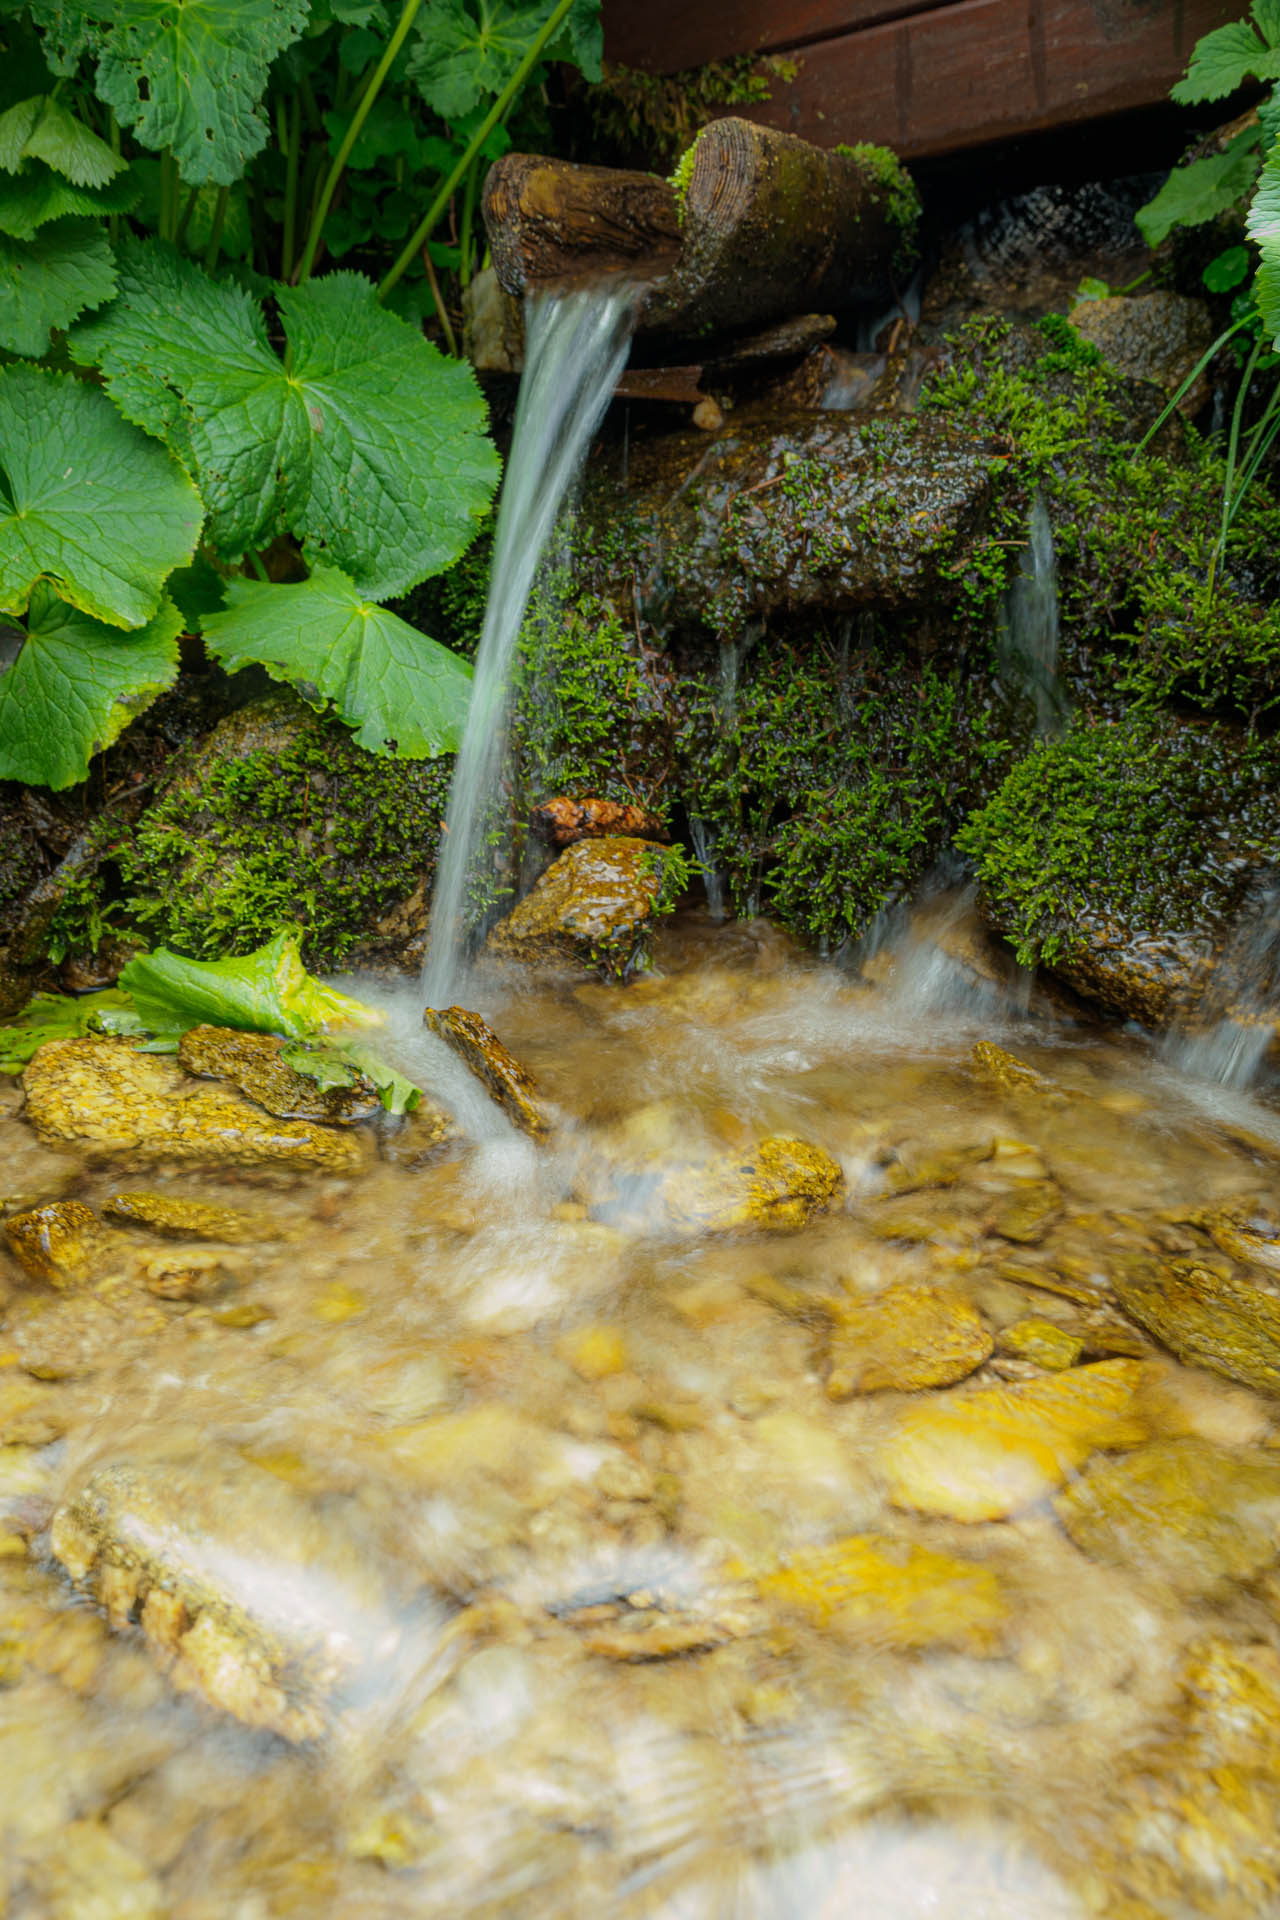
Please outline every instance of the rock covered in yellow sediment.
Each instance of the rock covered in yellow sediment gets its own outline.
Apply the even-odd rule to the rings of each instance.
[[[892,1502],[900,1507],[972,1522],[1006,1518],[1057,1490],[1095,1449],[1135,1447],[1149,1437],[1146,1423],[1133,1406],[1142,1375],[1141,1362],[1111,1360],[1015,1385],[977,1389],[934,1398],[902,1414],[881,1445],[880,1470]]]
[[[970,1054],[970,1067],[975,1077],[997,1092],[1015,1095],[1034,1095],[1059,1104],[1065,1097],[1056,1082],[995,1043],[983,1041],[975,1044]]]
[[[616,835],[578,841],[561,854],[531,891],[491,933],[488,946],[496,953],[533,963],[567,962],[623,977],[643,961],[648,931],[662,896],[668,855],[647,840]]]
[[[238,1164],[274,1163],[339,1171],[353,1169],[363,1162],[362,1148],[354,1136],[316,1122],[272,1118],[238,1093],[194,1081],[173,1061],[138,1051],[126,1041],[94,1037],[49,1041],[30,1060],[23,1075],[27,1116],[44,1143],[77,1142],[104,1154]]]
[[[1099,1460],[1054,1502],[1059,1518],[1075,1543],[1092,1558],[1141,1571],[1183,1592],[1205,1593],[1227,1580],[1247,1579],[1274,1560],[1280,1520],[1280,1459],[1261,1457],[1190,1436],[1157,1441],[1120,1459]]]
[[[5,1235],[13,1254],[27,1273],[61,1290],[89,1283],[100,1265],[107,1239],[101,1223],[90,1207],[77,1200],[62,1200],[12,1215],[5,1223]]]
[[[483,1084],[517,1127],[534,1139],[543,1139],[551,1130],[533,1077],[510,1052],[482,1015],[455,1005],[447,1009],[426,1009],[423,1019]]]
[[[216,1240],[231,1243],[277,1238],[280,1228],[265,1216],[205,1201],[147,1191],[123,1191],[112,1194],[103,1204],[103,1213],[109,1218],[167,1238]]]
[[[352,1084],[322,1088],[314,1077],[298,1072],[282,1055],[287,1043],[277,1035],[200,1025],[186,1031],[178,1044],[177,1061],[190,1073],[229,1082],[266,1111],[281,1118],[309,1119],[344,1126],[372,1116],[381,1107],[377,1090],[365,1074],[353,1072]]]
[[[950,1554],[872,1534],[859,1534],[790,1555],[785,1564],[759,1581],[761,1597],[797,1611],[843,1637],[875,1640],[875,1644],[907,1650],[942,1644],[980,1655],[996,1651],[1011,1608],[994,1571]]]
[[[1258,1275],[1224,1271],[1203,1261],[1137,1259],[1117,1264],[1111,1276],[1115,1294],[1125,1311],[1184,1361],[1203,1366],[1262,1392],[1280,1393],[1280,1296]]]
[[[670,1225],[687,1232],[726,1230],[756,1227],[785,1228],[802,1226],[812,1215],[825,1209],[842,1187],[843,1175],[837,1162],[822,1149],[794,1138],[770,1135],[746,1153],[727,1153],[668,1172],[658,1185],[660,1208]]]
[[[902,1283],[866,1299],[827,1303],[834,1318],[826,1346],[828,1397],[834,1400],[885,1389],[906,1391],[952,1384],[974,1371],[992,1354],[993,1340],[976,1309],[960,1295],[925,1284]]]

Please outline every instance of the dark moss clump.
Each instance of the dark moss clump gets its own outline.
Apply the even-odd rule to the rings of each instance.
[[[1070,963],[1086,951],[1092,933],[1101,926],[1124,935],[1189,933],[1227,924],[1236,913],[1252,871],[1280,860],[1280,816],[1274,803],[1280,747],[1244,739],[1232,729],[1209,723],[1182,723],[1137,711],[1116,722],[1078,723],[1064,737],[1039,744],[1013,767],[990,800],[970,816],[957,836],[957,846],[973,859],[991,917],[1016,947],[1020,963]]]
[[[590,154],[578,156],[668,174],[704,125],[733,107],[766,103],[777,86],[795,79],[796,63],[783,57],[746,55],[671,74],[654,74],[618,65],[606,65],[601,81],[586,90],[581,99],[591,126]]]
[[[63,903],[49,933],[50,951],[96,946],[104,931],[134,931],[147,941],[202,959],[249,952],[285,925],[300,924],[305,963],[316,970],[342,963],[382,914],[411,894],[433,870],[452,760],[407,763],[376,758],[355,745],[345,729],[312,713],[290,695],[279,693],[223,721],[205,744],[182,757],[169,784],[132,830],[95,849],[98,857]]]
[[[922,210],[920,195],[911,176],[890,148],[860,141],[854,145],[838,144],[833,151],[852,157],[887,190],[887,211],[890,222],[899,228],[901,235],[892,264],[897,272],[909,272],[918,255],[916,236]]]
[[[682,788],[688,811],[703,827],[736,913],[766,913],[829,950],[861,934],[878,912],[908,896],[944,849],[958,818],[989,783],[1006,750],[993,733],[990,714],[963,673],[879,656],[872,648],[843,659],[841,644],[818,637],[801,656],[781,648],[761,657],[737,692],[700,682],[686,683],[687,714],[681,732]]]

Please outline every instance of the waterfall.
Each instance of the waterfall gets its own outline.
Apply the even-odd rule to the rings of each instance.
[[[423,989],[428,1005],[443,1006],[455,997],[464,963],[467,881],[483,835],[486,809],[502,766],[511,661],[533,584],[560,506],[627,360],[636,291],[627,283],[562,294],[531,294],[526,301],[526,357],[498,515],[491,579],[466,726],[454,770],[435,884]]]
[[[1059,609],[1053,532],[1043,494],[1038,488],[1032,499],[1028,523],[1028,543],[1021,556],[1018,573],[1008,589],[999,615],[999,642],[1002,676],[1011,678],[1023,688],[1035,705],[1037,733],[1050,736],[1060,730],[1066,706],[1058,676]]]

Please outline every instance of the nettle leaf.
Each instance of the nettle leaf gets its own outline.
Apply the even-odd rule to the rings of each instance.
[[[1275,347],[1280,351],[1280,145],[1275,145],[1268,155],[1248,217],[1247,228],[1250,237],[1260,248],[1260,261],[1254,285],[1255,295],[1264,326]]]
[[[1247,78],[1274,79],[1280,76],[1280,51],[1261,39],[1249,22],[1241,20],[1213,30],[1199,39],[1193,51],[1186,76],[1173,86],[1170,97],[1178,104],[1191,104],[1218,99],[1233,93]]]
[[[358,728],[355,738],[362,747],[408,759],[432,757],[458,749],[470,694],[470,668],[462,660],[388,611],[363,598],[352,581],[336,568],[317,566],[307,581],[286,586],[239,579],[228,582],[226,609],[201,620],[207,649],[231,672],[255,663],[292,685],[316,707],[331,700],[345,721]]]
[[[69,218],[48,224],[29,241],[19,242],[0,234],[0,347],[20,355],[38,359],[48,350],[51,328],[65,329],[85,308],[96,308],[111,298],[116,288],[116,273],[107,234],[97,223]]]
[[[309,14],[308,0],[34,0],[32,14],[50,37],[51,64],[65,74],[85,50],[97,60],[96,92],[145,146],[172,150],[187,184],[232,184],[266,143],[269,128],[259,106],[274,58],[301,35]]]
[[[77,187],[103,188],[126,168],[124,159],[49,94],[40,94],[23,101],[0,114],[0,168],[14,174],[29,160],[40,160]]]
[[[1136,213],[1135,220],[1149,246],[1158,246],[1176,226],[1201,225],[1236,205],[1250,192],[1257,174],[1260,131],[1256,125],[1240,134],[1220,153],[1174,168],[1156,196]]]
[[[289,373],[268,343],[260,308],[244,290],[219,282],[156,241],[121,249],[119,298],[108,313],[76,330],[70,346],[75,358],[99,365],[121,410],[193,463],[210,514],[209,537],[225,558],[235,559],[285,526],[322,559],[343,568],[372,598],[388,597],[447,567],[469,543],[498,482],[499,458],[487,436],[485,403],[469,366],[446,358],[416,330],[379,306],[369,280],[339,272],[275,295],[293,356]]]
[[[548,10],[545,0],[434,0],[416,24],[416,43],[406,69],[429,106],[446,121],[456,121],[483,100],[501,93],[546,23]],[[580,65],[589,79],[599,80],[602,45],[599,0],[578,0],[562,27],[543,53],[546,60],[561,59]]]
[[[139,186],[126,172],[101,187],[83,187],[67,181],[42,163],[31,163],[23,173],[15,175],[0,174],[0,231],[18,239],[28,240],[43,226],[56,219],[71,216],[99,217],[132,210],[139,198]]]
[[[177,678],[181,617],[172,603],[164,599],[154,619],[132,632],[122,633],[64,603],[47,584],[37,583],[32,592],[25,639],[16,660],[0,678],[0,777],[60,789],[86,778],[91,756],[112,743],[127,724]]]
[[[0,610],[21,614],[39,581],[47,579],[79,610],[118,627],[137,627],[157,616],[167,575],[192,558],[202,521],[202,505],[193,483],[166,451],[127,423],[103,392],[71,377],[24,365],[0,368]]]
[[[1269,47],[1280,47],[1280,0],[1253,0],[1251,11],[1256,26]]]

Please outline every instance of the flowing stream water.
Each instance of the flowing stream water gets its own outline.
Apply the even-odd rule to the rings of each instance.
[[[526,303],[525,362],[497,522],[490,585],[466,727],[455,767],[435,888],[423,989],[428,1006],[446,1006],[459,990],[465,956],[467,883],[480,850],[503,758],[511,665],[525,612],[559,512],[627,358],[636,290],[622,281],[612,287],[530,295]]]

